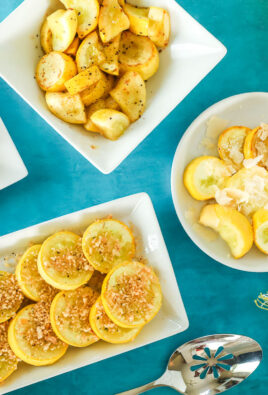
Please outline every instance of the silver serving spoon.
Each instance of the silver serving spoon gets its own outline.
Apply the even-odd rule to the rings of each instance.
[[[231,388],[245,380],[258,366],[262,359],[262,350],[259,344],[251,338],[239,335],[227,334],[219,334],[198,338],[186,343],[178,348],[170,357],[166,371],[159,379],[146,385],[140,387],[117,395],[133,395],[142,393],[154,388],[165,386],[170,387],[182,394],[187,395],[212,395],[221,393]]]

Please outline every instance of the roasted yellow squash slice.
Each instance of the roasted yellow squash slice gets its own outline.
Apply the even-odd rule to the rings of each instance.
[[[200,217],[200,223],[213,229],[218,232],[224,241],[226,241],[230,248],[232,255],[237,259],[242,257],[251,249],[253,242],[253,232],[251,224],[245,216],[236,210],[228,207],[224,207],[216,204],[208,205],[202,209]]]
[[[70,45],[65,52],[68,55],[72,56],[76,56],[80,43],[80,41],[79,37],[75,37],[73,41]]]
[[[9,273],[4,271],[0,271],[0,323],[4,322],[8,320],[15,315],[16,312],[19,308],[24,298],[24,297],[20,289],[14,274]]]
[[[101,39],[105,44],[110,41],[120,34],[123,31],[128,29],[130,25],[129,19],[123,11],[117,0],[103,0],[102,5],[100,10],[99,21],[99,31]]]
[[[94,65],[99,65],[106,59],[103,53],[103,49],[102,45],[99,41],[98,33],[94,31],[85,38],[81,43],[77,52],[76,59],[78,70],[80,72]]]
[[[85,286],[72,291],[62,291],[56,295],[51,305],[50,312],[50,318],[52,327],[57,336],[64,342],[75,347],[86,347],[98,341],[99,339],[93,331],[89,322],[89,313],[99,294],[91,289],[92,288]]]
[[[123,223],[117,220],[109,218],[95,221],[90,225],[84,233],[82,240],[82,246],[85,256],[95,269],[103,273],[108,273],[113,267],[122,262],[133,258],[135,253],[135,242],[134,237],[130,229]]]
[[[149,12],[148,16],[149,20],[148,35],[151,40],[159,47],[165,47],[168,45],[170,36],[171,27],[170,22],[170,18],[169,13],[165,10],[161,8],[153,6],[149,8]]]
[[[115,267],[109,272],[104,281],[101,294],[103,306],[106,313],[113,322],[119,326],[125,328],[135,328],[140,327],[152,320],[161,308],[162,300],[162,294],[159,280],[153,270],[149,267],[139,262],[124,262]]]
[[[113,75],[119,75],[119,64],[118,60],[119,50],[120,39],[121,35],[119,33],[119,35],[109,42],[103,45],[103,53],[105,58],[103,62],[100,64],[100,68],[107,73]]]
[[[149,15],[149,8],[144,7],[140,7],[134,6],[126,3],[123,7],[124,11],[128,17],[130,22],[130,31],[137,35],[148,36],[149,22],[148,13]]]
[[[77,71],[76,63],[74,61],[71,57],[63,53],[53,51],[43,56],[38,63],[36,71],[36,80],[41,89],[45,91],[52,92],[58,92],[66,90],[64,83],[76,75]]]
[[[80,93],[86,89],[96,84],[101,78],[101,72],[97,66],[92,66],[87,69],[82,71],[71,79],[66,82],[65,86],[70,94],[73,95]]]
[[[145,84],[140,74],[134,71],[130,71],[126,73],[121,77],[115,88],[109,93],[112,97],[118,104],[124,113],[127,115],[131,122],[134,122],[141,117],[145,109],[146,101],[146,89]]]
[[[100,72],[100,78],[98,82],[90,87],[81,92],[81,98],[83,102],[86,106],[88,106],[94,103],[99,99],[101,98],[105,98],[105,96],[107,96],[109,90],[110,90],[113,83],[109,77],[113,77],[111,76],[107,76],[102,72]]]
[[[97,133],[101,133],[100,129],[92,122],[90,118],[92,114],[101,109],[102,109],[106,108],[105,101],[104,99],[98,99],[98,100],[89,106],[86,111],[87,118],[87,122],[84,125],[85,129],[88,131]]]
[[[8,343],[8,322],[5,322],[0,324],[0,384],[5,380],[16,370],[18,362],[17,358],[11,349]]]
[[[154,43],[147,37],[138,36],[128,31],[123,33],[122,34],[120,44],[120,53],[119,58],[120,68],[120,72],[123,73],[127,71],[134,71],[138,72],[145,81],[151,77],[157,72],[159,65],[159,54],[157,49]]]
[[[74,124],[84,124],[86,121],[86,117],[85,108],[82,100],[79,94],[75,95],[72,95],[68,93],[62,92],[46,92],[46,101],[50,111],[59,118],[66,122]]]
[[[105,311],[102,304],[101,297],[95,302],[90,312],[90,323],[92,328],[99,338],[107,342],[117,344],[121,343],[125,343],[133,341],[139,333],[143,327],[133,328],[124,328],[120,327],[113,322],[108,316]]]
[[[259,165],[265,167],[268,171],[268,124],[262,124],[261,126],[253,130],[247,135],[244,146],[244,154],[246,159],[253,159],[257,160]]]
[[[66,231],[62,231],[54,234],[44,241],[40,250],[38,258],[38,269],[41,276],[47,283],[56,288],[63,290],[73,290],[88,282],[92,275],[94,270],[87,260],[83,253],[81,245],[81,237],[74,233]]]
[[[228,178],[231,174],[227,166],[223,161],[216,157],[208,156],[203,156],[192,160],[187,167],[184,173],[184,184],[186,188],[192,197],[197,200],[208,200],[214,197],[216,192],[218,188],[223,188]]]
[[[49,27],[47,19],[46,19],[42,25],[41,28],[40,34],[40,38],[41,46],[45,53],[49,53],[49,52],[53,51],[52,38],[52,32],[50,28]]]
[[[46,302],[37,302],[39,303],[29,305],[20,310],[19,312],[11,322],[8,331],[8,341],[12,350],[17,357],[23,361],[31,365],[40,366],[49,365],[54,363],[64,355],[68,347],[68,345],[59,340],[53,331],[50,322],[50,315],[49,317],[50,304]]]
[[[52,33],[52,46],[54,51],[59,51],[64,52],[70,45],[73,41],[75,37],[77,29],[77,16],[76,11],[70,9],[66,10],[59,9],[52,14],[47,17],[48,26]]]
[[[78,18],[77,32],[80,39],[82,39],[90,33],[95,30],[98,24],[99,10],[99,2],[96,0],[59,0],[64,4],[66,8],[70,8],[75,10],[77,12]]]
[[[111,109],[102,109],[93,113],[90,118],[94,125],[101,131],[102,135],[108,139],[113,140],[117,140],[125,131],[129,126],[130,123],[128,117],[123,113],[119,111]]]

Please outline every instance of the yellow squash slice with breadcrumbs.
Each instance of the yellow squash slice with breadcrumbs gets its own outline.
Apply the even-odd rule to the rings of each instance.
[[[63,231],[54,234],[44,241],[40,250],[38,257],[38,270],[43,279],[49,284],[57,289],[66,290],[73,290],[81,286],[89,281],[92,275],[94,270],[87,260],[83,253],[81,243],[81,237],[73,232]]]
[[[51,365],[61,358],[65,353],[68,347],[68,345],[64,343],[56,336],[51,327],[49,314],[50,304],[46,302],[38,302],[38,303],[28,305],[21,310],[19,312],[11,322],[8,331],[8,341],[12,350],[17,357],[23,361],[31,365],[38,366]]]
[[[213,198],[218,188],[223,188],[228,178],[231,174],[227,166],[223,161],[216,157],[208,156],[203,156],[197,158],[190,162],[186,169],[184,173],[184,184],[186,188],[192,197],[197,200],[207,200]]]
[[[77,12],[77,32],[80,39],[82,39],[90,33],[95,30],[98,24],[99,12],[100,7],[98,0],[59,0],[64,4],[66,8],[73,9]]]
[[[14,274],[9,273],[4,271],[0,271],[0,323],[4,322],[8,320],[14,316],[16,312],[19,308],[24,298],[23,294],[20,289]]]
[[[64,52],[70,45],[73,41],[75,37],[77,29],[77,14],[75,10],[71,9],[65,10],[59,9],[52,14],[47,17],[48,26],[51,31],[52,35],[52,46],[54,51],[59,51]]]
[[[37,264],[38,255],[41,249],[41,245],[34,245],[28,248],[20,259],[16,267],[15,275],[19,285],[24,295],[31,300],[35,301],[39,301],[42,297],[47,296],[49,292],[53,292],[50,289],[50,285],[46,283],[40,275],[38,271]]]
[[[123,343],[127,343],[134,340],[141,331],[142,327],[134,328],[124,328],[120,327],[113,322],[108,316],[105,311],[100,297],[95,303],[92,308],[90,312],[90,323],[92,328],[99,338],[107,342],[117,344]]]
[[[266,209],[259,209],[253,216],[253,220],[254,240],[255,244],[259,249],[259,250],[268,255],[268,210]]]
[[[199,221],[202,225],[207,226],[219,233],[222,238],[229,245],[232,255],[237,259],[242,257],[251,249],[253,242],[253,232],[252,227],[248,219],[242,214],[236,210],[228,207],[224,207],[217,204],[212,204],[204,207],[201,212]]]
[[[86,116],[84,104],[79,94],[74,95],[64,92],[47,92],[45,98],[46,98],[46,102],[50,111],[56,116],[60,119],[66,122],[73,124],[84,124],[86,121]]]
[[[218,142],[218,151],[221,159],[232,166],[235,170],[239,170],[243,165],[244,155],[243,151],[246,138],[250,131],[250,129],[246,127],[242,126],[232,126],[221,133]]]
[[[125,328],[135,328],[143,326],[153,319],[160,309],[162,302],[162,295],[160,283],[158,278],[152,269],[140,262],[133,261],[122,263],[115,267],[109,272],[104,281],[101,294],[103,306],[106,313],[113,322],[119,326]]]
[[[120,43],[120,52],[119,57],[120,69],[120,73],[124,73],[128,71],[134,71],[138,72],[145,81],[152,77],[157,71],[159,67],[159,54],[157,49],[155,45],[148,37],[138,36],[134,34],[129,31],[122,33]]]
[[[75,63],[73,59],[69,56],[63,53],[59,52],[52,51],[42,57],[38,63],[36,71],[36,80],[41,89],[45,91],[52,92],[58,92],[66,90],[64,83],[74,77],[77,73],[77,68]]]
[[[106,43],[110,41],[120,34],[123,31],[129,28],[130,24],[129,20],[127,16],[123,11],[117,0],[103,0],[102,5],[100,10],[99,21],[99,32],[102,42]]]
[[[135,242],[134,237],[130,229],[123,223],[117,220],[108,218],[108,219],[97,220],[88,227],[84,233],[82,240],[82,245],[83,251],[88,260],[95,269],[103,273],[108,273],[113,267],[122,262],[127,261],[133,258],[135,253]]]
[[[16,356],[11,349],[8,343],[8,326],[9,326],[8,322],[5,322],[0,324],[0,385],[5,380],[16,370],[18,362],[18,360]]]
[[[99,295],[98,293],[87,286],[81,287],[73,291],[62,291],[56,295],[51,305],[50,312],[50,318],[52,327],[57,336],[64,342],[75,347],[86,347],[98,341],[99,339],[92,329],[89,322],[89,314],[92,307]]]
[[[131,122],[134,122],[140,118],[145,110],[146,102],[146,89],[144,81],[139,73],[134,71],[129,71],[124,74],[120,79],[116,86],[110,93],[112,97],[118,104],[122,110],[128,117]]]

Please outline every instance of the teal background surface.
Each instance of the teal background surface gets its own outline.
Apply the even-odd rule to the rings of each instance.
[[[231,95],[251,91],[268,91],[268,0],[179,0],[180,4],[227,47],[228,53],[224,59],[123,163],[118,169],[108,176],[103,175],[97,170],[67,143],[34,112],[7,84],[0,80],[0,113],[29,171],[29,177],[0,192],[0,236],[61,215],[143,190],[149,194],[153,202],[173,264],[191,326],[186,332],[137,350],[16,391],[17,395],[66,395],[81,394],[108,395],[140,385],[157,378],[164,370],[169,354],[179,345],[193,338],[214,333],[235,333],[251,336],[260,343],[264,351],[264,359],[257,371],[244,383],[229,391],[230,395],[246,394],[265,395],[268,390],[268,312],[257,309],[253,301],[260,291],[266,292],[268,288],[268,273],[258,274],[235,271],[210,259],[195,246],[184,232],[175,214],[170,191],[170,176],[172,161],[178,142],[188,126],[201,112],[214,103]],[[4,19],[22,0],[1,0],[0,5],[0,20]],[[154,390],[157,395],[172,394],[172,390],[163,388]]]

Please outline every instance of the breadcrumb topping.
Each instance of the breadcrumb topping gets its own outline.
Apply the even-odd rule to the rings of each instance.
[[[14,274],[6,274],[2,276],[0,272],[0,316],[10,315],[13,311],[14,316],[17,309],[18,309],[24,298],[22,293],[17,282]]]
[[[110,262],[111,258],[115,258],[120,256],[121,245],[120,240],[109,232],[105,231],[103,233],[99,233],[96,237],[91,238],[90,241],[89,254],[94,254],[95,250],[96,251],[101,255],[104,262]]]
[[[8,342],[8,334],[7,336],[9,323],[5,322],[0,324],[0,366],[1,368],[1,364],[7,364],[13,367],[15,363],[16,365],[17,359],[15,355],[11,349]]]
[[[17,328],[24,339],[31,347],[35,347],[41,349],[45,351],[51,350],[52,351],[62,347],[63,343],[55,334],[52,328],[50,321],[50,303],[46,300],[42,300],[31,307],[29,311],[29,319],[22,318],[18,321]]]
[[[119,315],[125,320],[132,322],[146,318],[151,312],[154,306],[153,304],[154,300],[154,293],[152,287],[156,280],[155,276],[151,269],[145,266],[143,267],[137,267],[137,271],[133,274],[122,273],[116,277],[116,284],[106,291],[106,297],[109,302],[111,309]]]
[[[82,271],[87,272],[87,271],[91,272],[94,270],[84,255],[82,249],[82,239],[80,238],[76,245],[70,248],[66,248],[62,250],[55,248],[51,249],[52,256],[50,256],[49,261],[44,262],[45,266],[50,267],[57,271],[63,275],[69,277],[73,275],[77,272]]]
[[[89,320],[89,316],[90,310],[93,305],[99,296],[99,293],[95,291],[89,287],[82,287],[72,291],[63,293],[65,303],[61,313],[56,315],[56,322],[58,327],[64,329],[68,323],[69,329],[76,333],[79,333],[82,337],[87,338],[90,336],[95,335],[90,325]]]

